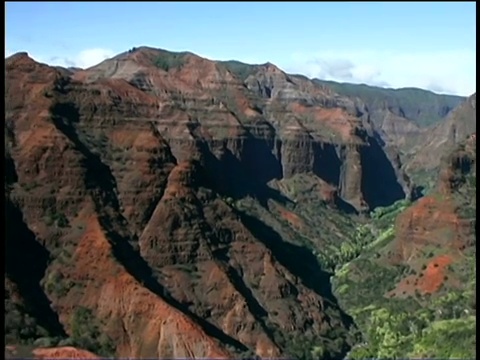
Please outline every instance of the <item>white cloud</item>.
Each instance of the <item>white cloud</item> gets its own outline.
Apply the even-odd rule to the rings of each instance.
[[[57,56],[51,57],[45,61],[43,61],[51,65],[56,65],[66,67],[76,67],[84,69],[98,64],[106,59],[113,57],[115,54],[112,50],[100,48],[93,48],[84,50],[72,57],[61,57]]]
[[[469,95],[476,91],[476,52],[468,50],[413,53],[401,53],[376,51],[338,52],[328,51],[320,53],[306,54],[294,54],[291,61],[283,67],[286,71],[322,79],[358,83],[363,83],[380,86],[387,86],[395,88],[406,87],[415,87],[432,90],[436,92],[463,95]]]
[[[49,56],[41,55],[39,56],[35,53],[29,53],[29,56],[39,62],[48,64],[54,66],[71,67],[75,67],[84,69],[98,64],[103,61],[116,55],[115,52],[109,49],[97,48],[90,48],[82,51],[76,54],[70,55],[68,54],[60,56]],[[18,51],[11,51],[11,49],[5,48],[5,57],[9,57]]]

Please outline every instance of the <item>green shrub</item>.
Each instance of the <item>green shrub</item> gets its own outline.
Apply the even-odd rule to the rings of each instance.
[[[90,351],[99,355],[108,357],[114,355],[115,351],[115,346],[111,339],[105,334],[100,331],[97,321],[90,309],[83,307],[78,307],[75,311],[72,317],[71,322],[72,335],[71,338],[74,344],[79,347]]]
[[[178,68],[182,66],[184,61],[183,58],[183,54],[166,53],[157,57],[154,61],[154,65],[158,68],[159,68],[165,71],[170,71],[168,70],[173,69]]]
[[[46,224],[49,226],[55,225],[56,227],[63,228],[69,227],[69,223],[68,219],[65,215],[65,214],[57,212],[49,212],[47,215],[46,220]]]

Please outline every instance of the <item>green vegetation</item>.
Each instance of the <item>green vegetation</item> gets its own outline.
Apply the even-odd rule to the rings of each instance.
[[[476,354],[476,316],[459,319],[453,319],[434,322],[424,330],[422,336],[414,344],[413,350],[410,354],[411,357],[431,357],[448,359],[449,358],[461,358],[459,359],[475,358]]]
[[[71,339],[72,343],[81,348],[86,349],[101,356],[110,357],[115,355],[115,346],[111,339],[105,334],[100,331],[97,321],[90,309],[80,306],[75,311],[71,319],[71,332],[72,330]]]
[[[376,358],[426,357],[445,358],[473,358],[475,350],[475,327],[475,318],[472,306],[475,293],[474,284],[474,274],[470,273],[473,279],[469,289],[445,292],[441,295],[436,297],[421,295],[417,292],[414,297],[400,298],[388,298],[383,295],[408,273],[408,267],[382,266],[369,259],[358,259],[338,272],[334,280],[335,292],[342,305],[354,318],[364,337],[364,341],[352,350],[349,357],[353,359]],[[443,341],[446,346],[438,347],[439,341]],[[459,336],[463,340],[456,342]]]
[[[431,192],[435,187],[437,183],[438,175],[438,168],[428,170],[420,169],[409,172],[408,174],[412,182],[416,185],[422,187],[422,195],[425,195]]]
[[[223,198],[222,198],[225,203],[232,207],[235,207],[235,202],[232,197],[225,197]]]
[[[154,64],[156,67],[161,69],[165,71],[168,71],[172,69],[176,69],[181,67],[184,63],[184,57],[186,53],[181,53],[165,52],[160,55],[154,60]]]
[[[371,222],[357,227],[352,237],[348,238],[339,245],[333,245],[322,251],[318,256],[322,265],[325,269],[333,272],[336,269],[340,269],[346,264],[359,256],[369,250],[375,250],[390,242],[394,237],[394,229],[393,224],[396,216],[410,205],[409,200],[400,200],[388,207],[380,207],[375,209],[371,214]]]
[[[89,309],[82,307],[78,307],[75,311],[71,319],[71,329],[72,333],[70,338],[52,337],[45,329],[38,325],[34,318],[21,306],[10,301],[5,301],[6,310],[5,327],[5,339],[7,344],[26,345],[37,347],[74,346],[87,350],[104,357],[113,357],[115,353],[115,347],[113,342],[108,336],[101,332],[97,320]]]
[[[48,213],[46,217],[46,223],[49,227],[50,226],[54,225],[59,228],[65,228],[70,226],[69,222],[67,217],[63,213],[59,212],[48,212]]]
[[[53,347],[58,346],[62,339],[57,337],[43,337],[36,339],[33,344],[36,347]]]
[[[390,310],[385,308],[369,309],[367,341],[354,348],[348,356],[352,359],[381,358],[475,358],[475,341],[476,335],[475,328],[476,318],[472,316],[466,316],[456,319],[440,320],[435,318],[436,314],[430,308],[426,309],[419,309],[413,312],[401,312],[397,309]]]
[[[230,61],[226,61],[220,62],[223,66],[243,81],[249,76],[253,74],[255,71],[256,66],[255,65],[247,64],[237,61],[234,60]]]
[[[329,81],[315,79],[314,82],[319,85],[325,86],[330,88],[338,94],[350,97],[359,97],[371,110],[380,109],[387,107],[399,115],[403,114],[408,119],[413,121],[422,128],[436,123],[445,116],[444,109],[452,109],[461,104],[465,99],[464,97],[449,95],[441,95],[425,90],[413,88],[394,89],[390,89],[360,84],[340,83]]]
[[[29,183],[25,183],[21,184],[21,185],[25,191],[30,191],[34,189],[39,187],[40,185],[40,184],[34,181],[33,181]]]
[[[35,339],[48,336],[48,332],[44,328],[39,325],[33,316],[31,316],[23,306],[16,304],[7,297],[5,300],[5,340],[6,344],[23,344],[25,345],[32,344]]]
[[[462,252],[463,260],[456,262],[449,266],[449,273],[463,286],[450,288],[446,282],[436,294],[422,294],[416,289],[414,295],[407,295],[404,290],[401,298],[389,293],[396,288],[400,281],[410,275],[415,273],[414,269],[402,264],[395,265],[388,261],[389,243],[395,236],[394,222],[399,213],[409,206],[409,202],[403,201],[386,208],[375,209],[371,214],[369,223],[358,226],[353,239],[341,245],[334,254],[338,262],[332,282],[335,294],[344,310],[351,315],[363,335],[363,341],[355,346],[349,354],[350,359],[381,358],[475,358],[476,325],[475,308],[475,260],[474,243]],[[455,193],[455,198],[459,207],[458,214],[464,219],[475,218],[475,191],[473,175],[468,175],[466,181]],[[424,260],[439,255],[439,249],[432,246],[425,246],[422,250]],[[455,235],[448,232],[437,234],[449,238]],[[444,197],[437,194],[437,200],[444,201]],[[450,276],[444,275],[444,281],[449,280]],[[428,268],[424,262],[422,271]]]
[[[286,238],[290,238],[295,242],[312,249],[315,254],[329,252],[330,248],[335,249],[344,242],[350,241],[354,234],[358,223],[364,221],[360,218],[355,216],[346,216],[341,210],[337,210],[328,205],[328,203],[319,199],[317,194],[321,191],[318,183],[315,178],[306,174],[298,174],[288,179],[283,179],[281,182],[273,183],[272,187],[276,189],[293,201],[291,203],[282,205],[287,211],[296,214],[303,226],[297,228],[288,222],[287,218],[276,209],[272,209],[276,216],[276,220],[282,223],[284,230],[278,229],[277,231],[282,234],[287,232],[287,227],[289,235],[285,234]],[[260,213],[255,216],[265,219],[268,215]],[[323,268],[327,264],[322,264]]]
[[[55,294],[58,297],[63,297],[67,295],[71,288],[73,288],[75,284],[72,280],[65,278],[61,272],[57,270],[52,270],[48,275],[45,280],[44,285],[46,291],[51,294]]]
[[[472,174],[472,175],[467,176],[466,180],[468,185],[476,191],[476,174]]]
[[[311,338],[307,336],[290,336],[284,337],[283,341],[279,342],[285,344],[285,348],[292,359],[311,360],[316,360],[334,358],[341,350],[343,340],[341,339],[347,335],[346,334],[339,334],[329,335],[322,339],[323,344],[319,345],[319,338]]]

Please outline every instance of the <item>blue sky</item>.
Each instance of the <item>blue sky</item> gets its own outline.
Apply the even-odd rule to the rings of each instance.
[[[476,4],[472,2],[385,3],[313,2],[270,3],[264,2],[194,3],[156,2],[148,3],[94,2],[6,2],[6,56],[19,51],[26,51],[36,60],[56,65],[88,67],[134,46],[146,45],[175,51],[187,50],[208,58],[221,60],[234,59],[252,63],[272,62],[288,72],[302,73],[308,76],[348,82],[362,82],[375,85],[396,87],[415,86],[439,92],[467,95],[475,92],[476,62]]]

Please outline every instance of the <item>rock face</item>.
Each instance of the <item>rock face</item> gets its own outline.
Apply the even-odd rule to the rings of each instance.
[[[12,317],[8,326],[10,339],[61,338],[102,356],[139,357],[225,358],[249,353],[265,357],[288,356],[293,348],[323,347],[327,357],[336,358],[349,350],[351,320],[340,310],[329,289],[329,278],[310,251],[281,239],[270,226],[237,210],[229,201],[250,197],[262,202],[276,194],[268,184],[305,174],[318,179],[319,191],[360,211],[380,205],[385,205],[409,195],[409,181],[399,171],[393,155],[382,147],[363,107],[307,80],[285,74],[272,64],[259,65],[244,79],[226,66],[188,53],[176,54],[143,47],[116,57],[90,69],[72,71],[40,65],[21,52],[9,58],[6,65],[5,170],[5,193],[7,224],[6,304]],[[27,323],[28,333],[14,333]],[[296,219],[283,210],[283,216]]]
[[[95,359],[99,359],[100,357],[88,351],[80,349],[77,349],[73,347],[62,347],[58,348],[42,348],[36,349],[32,352],[36,359]]]
[[[67,346],[63,347],[47,348],[33,348],[18,346],[20,347],[11,346],[7,346],[5,350],[5,359],[11,359],[26,358],[47,360],[48,359],[101,359],[101,357],[90,352],[85,350]]]
[[[159,133],[167,142],[178,162],[192,157],[192,152],[206,159],[205,150],[213,156],[209,165],[218,172],[230,172],[234,160],[241,168],[239,172],[261,184],[274,179],[288,178],[300,173],[312,172],[337,187],[341,198],[360,210],[378,205],[384,198],[368,192],[367,178],[378,178],[376,171],[372,172],[365,168],[365,158],[373,155],[376,161],[368,161],[375,169],[383,168],[390,169],[395,173],[395,163],[386,157],[374,135],[374,131],[363,106],[341,97],[302,78],[287,75],[272,64],[256,66],[245,79],[224,64],[212,62],[190,54],[173,54],[146,48],[140,48],[128,54],[123,54],[84,72],[76,73],[74,78],[89,81],[123,80],[155,97],[155,105],[149,114],[137,114],[155,123]],[[409,195],[408,184],[403,177],[387,176],[376,189],[390,193],[398,199]],[[234,184],[223,179],[219,183],[230,188],[225,190],[238,196],[247,191],[241,184]]]

